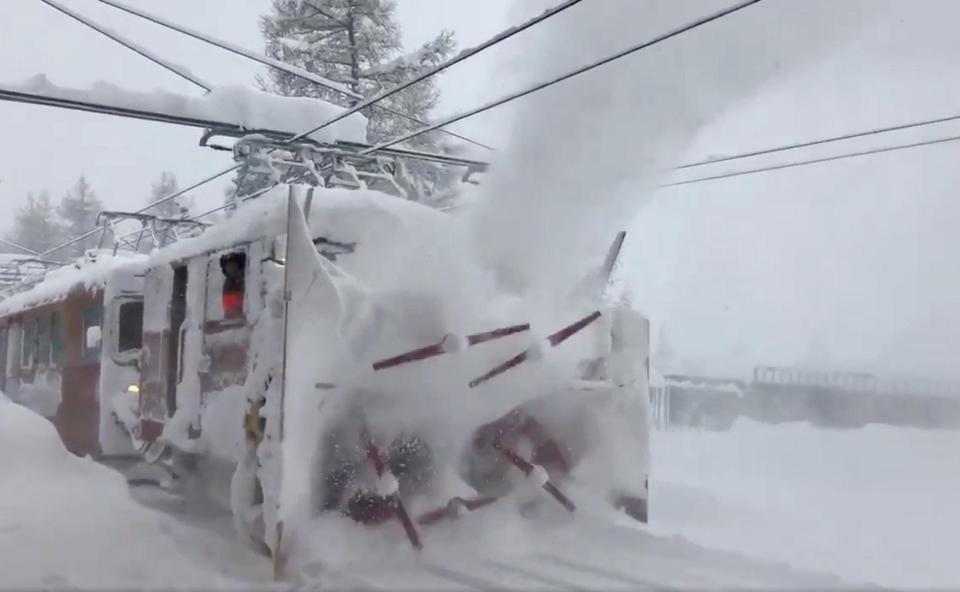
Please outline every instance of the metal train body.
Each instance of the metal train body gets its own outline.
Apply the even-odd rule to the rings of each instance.
[[[231,503],[240,532],[280,557],[284,524],[334,511],[367,525],[399,518],[415,546],[420,544],[417,529],[506,498],[520,474],[572,511],[574,503],[560,490],[585,491],[645,522],[649,464],[648,331],[646,319],[623,306],[597,306],[572,316],[544,340],[532,337],[531,322],[476,310],[457,318],[431,310],[435,304],[452,311],[448,296],[404,290],[388,281],[417,273],[382,265],[409,236],[426,236],[448,224],[450,215],[373,191],[318,190],[310,211],[284,191],[256,200],[201,235],[145,255],[104,263],[96,278],[79,269],[56,290],[40,285],[0,303],[0,351],[6,361],[1,387],[25,403],[37,390],[57,391],[45,414],[55,422],[67,447],[76,454],[98,457],[137,455],[153,463],[172,457],[212,459],[232,466]],[[426,473],[412,469],[417,463],[432,465]]]

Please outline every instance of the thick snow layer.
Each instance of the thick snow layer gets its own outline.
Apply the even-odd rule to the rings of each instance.
[[[370,245],[370,241],[395,242],[402,240],[418,243],[417,233],[427,232],[426,226],[436,227],[443,224],[448,216],[422,205],[372,190],[353,190],[341,188],[315,188],[310,217],[311,233],[316,237],[353,242],[363,245],[358,251],[383,256],[382,244]],[[153,262],[167,262],[232,246],[241,242],[281,235],[286,232],[287,198],[290,186],[282,185],[243,205],[229,218],[209,228],[201,236],[182,240],[157,252],[153,258]]]
[[[130,499],[125,481],[119,474],[88,459],[77,458],[64,449],[52,424],[25,408],[12,403],[0,393],[0,548],[3,566],[0,587],[7,589],[121,588],[126,589],[237,589],[241,584],[214,571],[207,557],[196,555],[191,557],[183,546],[174,541],[160,514],[142,507]]]
[[[75,264],[67,265],[47,273],[42,281],[28,289],[0,301],[0,316],[16,312],[25,308],[59,300],[75,289],[91,290],[102,286],[110,274],[122,266],[128,266],[132,269],[143,266],[147,256],[121,252],[116,256],[112,256],[109,251],[102,251],[97,253],[96,261],[81,259]]]
[[[78,89],[59,86],[50,82],[44,74],[38,74],[25,82],[6,87],[10,90],[37,94],[70,100],[99,103],[122,108],[142,110],[189,118],[233,124],[249,130],[270,130],[299,134],[337,116],[344,109],[317,99],[302,97],[283,97],[245,86],[235,85],[214,88],[208,93],[200,97],[185,96],[160,90],[149,92],[130,91],[107,82],[96,81],[90,89]],[[326,142],[338,141],[365,142],[367,119],[358,112],[311,135],[311,139]]]
[[[680,534],[696,543],[788,564],[795,567],[833,573],[851,580],[905,588],[956,587],[960,580],[956,553],[960,545],[960,454],[960,432],[923,430],[873,426],[856,430],[822,431],[801,423],[775,427],[740,420],[730,432],[671,431],[654,433],[652,445],[651,528],[660,534]]]

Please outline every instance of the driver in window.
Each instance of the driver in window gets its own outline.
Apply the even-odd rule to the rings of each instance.
[[[224,277],[222,292],[222,306],[224,313],[224,318],[229,319],[243,318],[244,281],[245,269],[240,256],[232,255],[221,258],[221,267]]]

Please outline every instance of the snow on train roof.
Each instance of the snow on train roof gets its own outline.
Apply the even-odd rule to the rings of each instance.
[[[420,204],[377,191],[339,188],[315,188],[311,208],[309,225],[315,237],[324,236],[328,238],[352,241],[379,233],[392,235],[396,232],[414,231],[418,228],[437,227],[448,219],[449,215]],[[267,237],[284,235],[286,231],[287,201],[289,186],[279,186],[259,198],[243,205],[230,217],[210,227],[202,234],[196,237],[182,240],[155,253],[151,258],[151,263],[165,263]],[[307,188],[303,187],[300,195],[305,195]]]
[[[46,273],[43,279],[28,289],[0,301],[0,316],[12,314],[36,306],[59,300],[76,290],[90,290],[103,286],[112,272],[121,269],[133,271],[145,268],[148,259],[146,255],[121,252],[113,256],[110,251],[100,251],[95,260],[80,260],[76,263],[52,270]]]
[[[32,93],[68,100],[99,103],[121,108],[141,110],[194,119],[234,124],[246,129],[255,130],[266,129],[299,134],[341,114],[344,109],[331,103],[309,97],[287,97],[276,95],[251,87],[239,85],[216,87],[203,96],[187,96],[160,90],[145,92],[130,91],[103,81],[96,81],[90,89],[79,89],[59,86],[50,82],[44,74],[39,74],[22,83],[11,86],[10,90]],[[324,142],[331,142],[339,140],[362,143],[366,141],[367,118],[357,112],[311,135],[311,139]]]
[[[108,251],[99,252],[95,261],[83,261],[48,272],[41,281],[28,289],[0,301],[0,317],[35,306],[61,299],[76,289],[93,289],[104,285],[111,273],[119,269],[145,269],[150,266],[184,259],[267,237],[284,235],[286,228],[288,186],[279,186],[263,196],[240,207],[231,217],[212,226],[199,236],[183,240],[148,255],[120,252],[115,256]],[[332,189],[315,189],[309,224],[314,235],[360,243],[397,240],[408,234],[442,225],[450,216],[420,204],[372,190]]]

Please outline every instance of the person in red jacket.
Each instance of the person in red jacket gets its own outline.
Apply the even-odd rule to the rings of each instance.
[[[243,318],[243,313],[245,266],[245,256],[241,253],[224,256],[221,260],[221,268],[224,275],[222,294],[222,306],[225,319]]]

